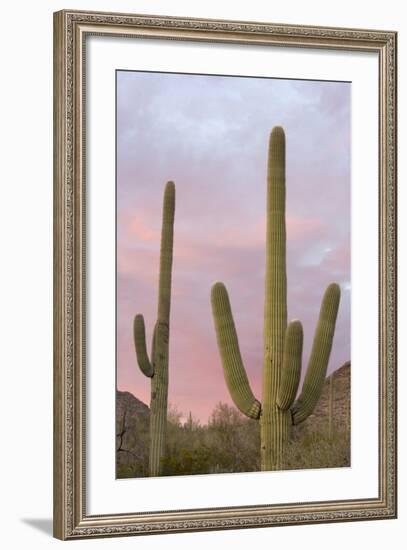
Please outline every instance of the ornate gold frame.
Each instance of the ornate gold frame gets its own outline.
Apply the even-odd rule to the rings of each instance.
[[[256,527],[325,522],[396,518],[396,79],[396,32],[297,26],[234,21],[176,18],[172,17],[71,11],[61,11],[54,14],[54,345],[54,535],[60,539]],[[379,498],[294,504],[186,510],[180,511],[92,516],[86,515],[85,473],[85,372],[84,353],[86,316],[85,311],[85,243],[84,218],[85,213],[83,100],[84,48],[86,35],[95,34],[173,39],[370,51],[378,53],[379,65],[379,263],[379,494]]]

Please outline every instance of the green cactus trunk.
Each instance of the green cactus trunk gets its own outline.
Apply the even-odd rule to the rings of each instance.
[[[151,362],[149,359],[146,347],[145,328],[143,316],[137,314],[134,320],[134,339],[138,364],[143,373],[151,379],[150,424],[150,447],[149,464],[150,476],[159,476],[162,472],[162,460],[165,454],[167,415],[168,387],[169,339],[169,333],[172,267],[173,251],[173,232],[175,208],[175,186],[173,182],[168,182],[165,189],[163,203],[163,214],[161,238],[159,286],[157,321],[154,328],[152,343]]]
[[[265,278],[264,328],[263,387],[262,404],[254,397],[241,357],[238,340],[227,291],[222,282],[213,285],[211,298],[216,334],[226,382],[233,400],[241,412],[247,416],[260,420],[261,442],[261,470],[282,469],[285,444],[289,437],[291,425],[304,421],[313,411],[322,391],[331,349],[340,297],[340,287],[334,283],[328,286],[323,299],[309,364],[300,397],[295,401],[301,373],[303,338],[302,324],[297,319],[287,324],[286,230],[285,223],[285,135],[282,127],[275,127],[271,133],[269,145],[267,195],[266,271]]]
[[[285,334],[287,326],[287,299],[286,258],[285,194],[285,137],[282,128],[276,128],[269,143],[269,152],[267,192],[266,266],[265,283],[263,384],[263,411],[260,418],[261,438],[261,459],[262,469],[267,470],[281,467],[281,456],[284,442],[288,437],[291,420],[289,410],[283,410],[278,407],[277,402],[278,390],[280,386]]]

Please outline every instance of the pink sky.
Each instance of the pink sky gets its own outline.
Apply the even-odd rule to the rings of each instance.
[[[216,342],[210,303],[210,288],[215,281],[222,280],[228,288],[245,366],[256,398],[261,398],[262,348],[265,245],[265,208],[268,135],[273,126],[282,125],[286,132],[287,192],[287,265],[289,318],[299,318],[304,324],[303,373],[306,367],[322,295],[326,286],[333,281],[340,283],[342,295],[329,371],[336,369],[350,357],[350,83],[129,72],[119,71],[117,75],[117,387],[132,393],[148,405],[150,398],[150,382],[137,367],[132,336],[132,320],[136,313],[144,314],[149,350],[156,316],[162,197],[166,180],[176,181],[176,200],[171,318],[169,402],[181,411],[205,422],[218,401],[232,403],[225,384]]]

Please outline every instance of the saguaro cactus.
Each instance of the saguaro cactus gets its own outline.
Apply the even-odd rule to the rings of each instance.
[[[250,418],[259,419],[261,436],[261,470],[278,469],[282,467],[284,444],[288,440],[291,426],[304,421],[312,412],[321,394],[331,349],[340,297],[340,287],[334,283],[329,285],[324,294],[308,367],[300,396],[295,400],[300,379],[302,358],[303,336],[302,324],[297,319],[287,324],[286,230],[285,219],[285,133],[281,127],[274,127],[270,135],[269,148],[267,191],[266,271],[265,280],[264,329],[263,394],[261,404],[253,395],[242,360],[236,331],[227,291],[223,283],[215,283],[212,289],[211,298],[216,334],[226,382],[233,401],[240,411]]]
[[[164,193],[160,259],[158,308],[157,319],[154,329],[152,343],[151,360],[149,359],[146,344],[144,317],[140,314],[135,316],[133,328],[134,332],[134,340],[138,364],[142,372],[151,379],[150,424],[150,447],[149,464],[150,476],[157,476],[161,474],[161,466],[165,451],[167,415],[168,381],[169,331],[171,292],[171,285],[173,250],[173,233],[175,206],[175,184],[170,180],[166,185]]]

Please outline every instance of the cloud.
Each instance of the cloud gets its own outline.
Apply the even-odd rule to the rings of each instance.
[[[326,228],[324,224],[318,219],[304,218],[297,217],[293,217],[288,216],[286,220],[287,239],[290,241],[300,240],[303,241],[317,236],[324,232]]]
[[[156,241],[159,237],[159,232],[156,230],[147,226],[141,215],[138,215],[132,219],[129,225],[129,232],[136,240],[141,241]]]
[[[217,349],[210,304],[210,288],[215,281],[222,280],[228,288],[242,353],[253,390],[261,398],[266,216],[265,209],[268,136],[273,125],[282,123],[286,132],[287,185],[286,200],[288,307],[289,317],[302,319],[305,334],[304,369],[309,355],[324,289],[333,280],[341,285],[342,295],[333,349],[329,369],[337,368],[350,356],[350,84],[342,83],[118,72],[117,137],[117,341],[118,387],[127,390],[149,403],[149,383],[136,367],[131,327],[133,316],[139,312],[144,313],[149,343],[156,315],[163,188],[170,178],[176,182],[176,197],[171,319],[169,400],[185,413],[190,411],[204,422],[218,400],[230,402]]]

